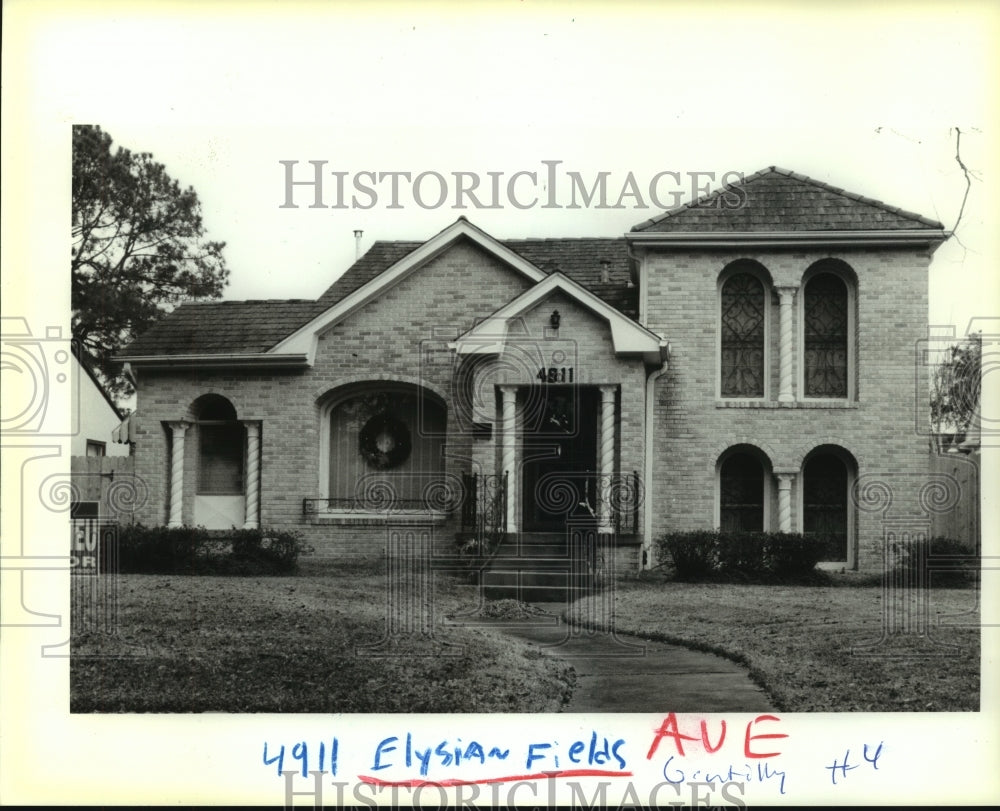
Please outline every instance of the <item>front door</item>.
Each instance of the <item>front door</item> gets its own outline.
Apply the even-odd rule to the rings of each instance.
[[[522,526],[524,531],[547,532],[562,532],[567,520],[592,518],[597,508],[595,499],[597,456],[598,392],[591,388],[551,385],[525,392],[524,413],[522,499]]]

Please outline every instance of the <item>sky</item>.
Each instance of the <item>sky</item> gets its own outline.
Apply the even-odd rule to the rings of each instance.
[[[996,238],[984,229],[988,206],[983,178],[993,157],[992,40],[977,15],[938,5],[852,5],[835,12],[820,6],[729,6],[710,13],[689,5],[497,4],[475,13],[455,4],[415,10],[408,6],[282,5],[283,13],[253,2],[238,16],[227,5],[210,3],[171,13],[68,16],[44,26],[39,43],[47,55],[39,79],[58,89],[51,112],[66,122],[100,124],[121,146],[152,153],[182,185],[196,188],[209,238],[225,241],[231,277],[226,299],[316,297],[352,262],[357,228],[366,249],[374,239],[425,240],[463,214],[496,237],[617,236],[661,210],[650,200],[625,200],[622,210],[514,208],[506,199],[498,210],[454,209],[451,197],[441,206],[420,207],[411,199],[392,209],[384,192],[372,208],[310,209],[301,189],[302,206],[284,209],[284,161],[297,161],[296,172],[310,172],[308,161],[323,160],[327,172],[387,172],[486,173],[544,172],[542,161],[560,161],[559,173],[575,171],[589,184],[603,171],[616,194],[630,171],[643,188],[658,171],[678,172],[684,201],[691,199],[691,174],[702,173],[698,188],[717,188],[726,171],[747,174],[775,164],[955,226],[967,183],[956,158],[956,127],[962,130],[961,155],[973,178],[958,234],[938,251],[930,272],[931,324],[955,325],[960,335],[986,302],[1000,300],[989,260]]]
[[[780,166],[955,226],[967,183],[955,156],[957,127],[971,185],[958,233],[936,252],[930,270],[930,324],[963,335],[971,320],[999,315],[997,205],[987,186],[996,175],[1000,10],[994,3],[565,3],[409,4],[214,2],[103,3],[8,0],[3,7],[3,174],[0,300],[4,317],[24,317],[36,335],[69,326],[69,199],[71,124],[98,123],[123,147],[152,153],[180,183],[198,191],[209,238],[224,241],[231,278],[226,299],[316,297],[352,263],[357,228],[366,248],[376,239],[426,240],[463,214],[497,238],[619,235],[658,212],[648,205],[613,210],[500,206],[486,211],[380,203],[367,209],[284,208],[283,161],[325,161],[328,171],[359,172],[543,172],[545,160],[590,179],[605,171],[614,190],[631,171],[641,185],[659,172],[726,174]],[[9,801],[105,801],[110,784],[119,800],[277,802],[277,786],[258,769],[260,739],[327,733],[329,717],[66,719],[66,671],[36,657],[0,671],[0,681],[8,691],[15,676],[31,686],[5,704],[5,756],[15,743],[21,760],[5,771]],[[858,747],[862,731],[895,747],[881,797],[892,802],[968,800],[994,776],[997,720],[986,712],[960,718],[823,718],[810,738]],[[6,540],[39,526],[38,537],[65,537],[64,516],[35,508],[14,460],[4,481]],[[830,801],[822,770],[811,771],[791,754],[802,798]],[[859,782],[838,788],[837,802],[868,803],[881,788]],[[983,616],[996,614],[995,590],[983,589]],[[489,722],[521,736],[527,720]],[[962,774],[960,792],[934,777]],[[366,729],[390,729],[395,720],[368,719]],[[546,719],[546,729],[563,729],[573,719]],[[996,468],[986,466],[983,493],[989,494]],[[56,448],[49,454],[54,474],[65,465]]]

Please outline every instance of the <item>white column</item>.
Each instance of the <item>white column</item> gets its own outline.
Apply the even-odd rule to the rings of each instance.
[[[172,446],[170,476],[169,507],[168,527],[179,527],[183,525],[183,501],[185,433],[189,423],[183,422],[173,422],[169,424],[172,434]]]
[[[259,483],[260,461],[260,424],[256,422],[245,422],[247,434],[247,460],[245,506],[245,518],[244,529],[255,529],[259,527]]]
[[[600,436],[599,479],[599,532],[608,533],[612,531],[611,522],[610,499],[612,479],[614,471],[614,450],[615,434],[614,430],[615,404],[615,386],[601,386]]]
[[[778,401],[783,402],[794,402],[793,385],[793,326],[792,322],[794,297],[796,291],[796,287],[778,287],[780,320],[780,379]]]
[[[795,477],[795,473],[784,472],[782,473],[777,473],[778,485],[778,530],[781,532],[792,532],[791,509],[791,486]]]
[[[507,507],[507,533],[514,533],[517,529],[515,495],[517,488],[517,477],[515,471],[516,429],[516,386],[501,386],[502,400],[502,449],[501,472],[507,474],[508,486],[506,495]]]

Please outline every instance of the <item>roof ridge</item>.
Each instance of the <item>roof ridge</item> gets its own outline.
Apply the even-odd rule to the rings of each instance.
[[[624,236],[618,236],[596,237],[586,236],[570,236],[566,237],[518,237],[497,239],[504,244],[511,242],[550,242],[589,241],[593,242],[602,241],[613,241],[615,242],[624,241]]]
[[[231,299],[208,301],[187,301],[178,303],[177,307],[224,306],[234,305],[255,304],[296,303],[315,303],[315,299],[295,298],[270,298],[268,299]]]

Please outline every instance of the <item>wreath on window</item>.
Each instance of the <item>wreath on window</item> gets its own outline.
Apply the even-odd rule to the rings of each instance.
[[[380,413],[367,421],[361,430],[359,440],[359,450],[369,465],[379,470],[391,469],[400,465],[409,457],[411,450],[410,432],[405,423],[387,413]]]

